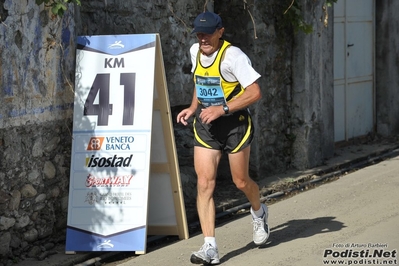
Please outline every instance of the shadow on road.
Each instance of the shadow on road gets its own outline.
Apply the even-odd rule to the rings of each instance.
[[[249,250],[256,248],[263,249],[278,245],[287,242],[300,238],[305,238],[310,237],[317,234],[322,234],[337,231],[342,229],[346,227],[343,223],[339,221],[334,221],[335,217],[320,217],[313,219],[306,219],[292,220],[285,223],[277,226],[271,229],[271,233],[267,243],[261,246],[257,246],[252,242],[241,248],[231,251],[221,258],[221,263],[223,263],[234,257],[242,254]]]

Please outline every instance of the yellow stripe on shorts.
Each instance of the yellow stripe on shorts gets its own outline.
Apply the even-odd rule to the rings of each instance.
[[[248,127],[246,132],[243,138],[237,147],[233,150],[232,151],[231,153],[235,153],[236,152],[242,147],[247,140],[250,135],[252,125],[251,127],[251,118],[252,117],[248,116]]]
[[[212,147],[203,141],[197,134],[195,125],[196,123],[196,119],[195,117],[193,124],[194,134],[197,141],[204,146],[208,148],[212,148]]]

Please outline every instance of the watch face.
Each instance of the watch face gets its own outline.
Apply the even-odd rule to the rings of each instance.
[[[226,104],[224,107],[223,105],[223,109],[226,114],[229,112],[229,108]]]

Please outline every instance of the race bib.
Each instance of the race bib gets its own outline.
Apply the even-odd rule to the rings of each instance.
[[[196,75],[196,82],[195,86],[196,88],[196,94],[198,99],[204,107],[215,106],[226,104],[225,96],[223,90],[221,86],[221,82],[220,77],[205,77]]]

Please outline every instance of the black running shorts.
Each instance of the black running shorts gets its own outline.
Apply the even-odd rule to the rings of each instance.
[[[211,149],[221,150],[227,153],[235,153],[250,145],[253,139],[254,129],[251,115],[247,109],[237,111],[228,115],[222,116],[208,124],[203,124],[200,120],[199,115],[203,106],[199,105],[196,111],[196,115],[194,121],[194,145]]]

